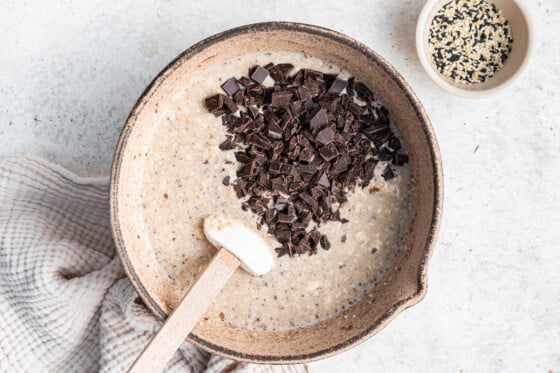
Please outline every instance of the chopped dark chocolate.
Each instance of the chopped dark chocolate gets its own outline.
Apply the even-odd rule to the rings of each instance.
[[[227,138],[226,140],[219,145],[219,149],[223,151],[231,150],[234,149],[234,146],[230,138]]]
[[[386,167],[382,174],[382,176],[385,180],[389,180],[395,177],[396,176],[390,165],[386,165]]]
[[[235,93],[239,91],[239,86],[236,79],[233,77],[224,82],[221,86],[221,87],[229,96],[233,96]]]
[[[373,93],[366,85],[361,82],[356,81],[355,84],[354,88],[357,94],[358,98],[368,102],[371,102],[375,100],[375,97]]]
[[[327,176],[326,173],[323,172],[319,179],[317,183],[320,185],[325,186],[323,187],[329,188],[330,186],[331,185]]]
[[[408,155],[404,154],[396,154],[393,159],[393,163],[397,166],[402,166],[407,163],[408,163],[409,159]]]
[[[237,112],[238,108],[236,104],[233,99],[227,96],[223,96],[222,98],[225,109],[226,108],[232,113],[233,113]]]
[[[338,156],[338,152],[336,146],[335,147],[332,143],[327,145],[323,146],[319,149],[319,153],[324,160],[326,161],[330,161]]]
[[[289,242],[291,239],[291,233],[289,229],[283,229],[281,230],[277,230],[276,233],[276,237],[279,242]]]
[[[331,93],[337,95],[341,93],[345,89],[347,85],[347,81],[340,79],[336,78],[330,86],[327,93]]]
[[[218,94],[213,96],[209,97],[205,100],[205,104],[209,112],[217,116],[221,115],[222,113],[216,115],[222,107],[223,105],[222,95]]]
[[[327,115],[326,109],[322,108],[311,118],[310,123],[310,128],[314,130],[318,130],[319,129],[323,126],[327,124]]]
[[[365,189],[374,177],[374,169],[379,162],[385,165],[382,176],[386,181],[396,176],[394,166],[401,166],[409,162],[399,139],[392,133],[388,111],[375,99],[375,95],[367,86],[353,78],[346,80],[314,70],[299,70],[292,76],[293,64],[271,64],[256,66],[249,70],[250,77],[230,78],[221,85],[227,95],[218,94],[207,98],[205,104],[209,112],[222,117],[222,122],[228,132],[227,138],[218,147],[224,151],[238,149],[234,154],[240,165],[233,183],[227,175],[222,181],[225,186],[232,185],[238,198],[243,199],[241,209],[258,214],[257,228],[265,225],[282,245],[276,251],[278,255],[315,254],[319,245],[327,251],[331,246],[327,236],[321,234],[317,228],[321,223],[331,220],[344,224],[349,221],[341,216],[339,207],[348,200],[347,195],[357,186]],[[262,84],[269,74],[274,81],[274,86],[265,88]],[[353,100],[357,97],[366,104],[359,104]]]
[[[322,235],[320,239],[320,243],[321,245],[324,250],[329,250],[331,246],[327,236],[326,235]]]
[[[269,72],[271,76],[275,81],[276,83],[281,84],[286,84],[288,81],[289,74],[292,70],[295,67],[291,64],[283,63],[284,64],[280,64],[274,65],[268,69]]]
[[[277,91],[279,92],[273,92],[271,95],[271,106],[281,108],[288,108],[290,102],[293,95],[291,92],[281,91]]]
[[[252,73],[250,77],[252,80],[260,84],[262,84],[266,78],[269,74],[269,72],[261,66],[257,66]]]
[[[317,168],[314,165],[310,164],[301,164],[296,168],[302,173],[313,175],[317,172]]]
[[[293,217],[287,214],[279,213],[281,214],[278,214],[277,222],[280,223],[282,223],[291,224],[293,220]]]
[[[328,144],[333,141],[334,137],[334,132],[330,127],[326,127],[326,128],[317,133],[316,139],[317,141],[318,142],[324,145]]]
[[[245,164],[249,163],[252,159],[250,155],[249,155],[243,151],[237,151],[239,152],[235,152],[234,155],[236,159],[239,163]]]
[[[387,150],[388,148],[390,152],[394,153],[401,149],[402,146],[399,139],[393,136],[393,137],[390,138],[387,143]]]
[[[236,104],[241,105],[244,103],[245,95],[245,91],[239,90],[233,96],[233,98]]]
[[[315,151],[310,148],[307,148],[302,150],[299,156],[299,159],[306,162],[312,162],[315,156]]]
[[[259,113],[259,109],[254,106],[249,106],[248,109],[248,113],[250,117],[254,120],[256,119]]]
[[[273,123],[270,123],[267,128],[267,136],[273,139],[282,139],[283,135],[283,131],[281,127]]]

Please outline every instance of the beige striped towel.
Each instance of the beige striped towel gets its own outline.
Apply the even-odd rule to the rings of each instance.
[[[124,274],[119,260],[116,256],[110,230],[108,206],[108,180],[80,178],[61,168],[38,159],[28,158],[0,158],[0,372],[7,372],[122,372],[128,368],[160,324],[152,314],[139,302],[137,294]],[[198,372],[307,372],[306,365],[280,366],[242,364],[204,352],[185,342],[168,365],[167,371]]]

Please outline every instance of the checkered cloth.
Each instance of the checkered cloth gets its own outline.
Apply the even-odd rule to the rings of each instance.
[[[107,179],[88,179],[80,178],[61,168],[37,159],[21,158],[0,158],[0,372],[81,371],[119,372],[128,368],[160,325],[159,321],[142,305],[135,290],[125,276],[119,260],[115,255],[109,220]],[[244,364],[206,353],[185,342],[167,366],[167,371],[212,372],[307,372],[308,366],[271,366]]]

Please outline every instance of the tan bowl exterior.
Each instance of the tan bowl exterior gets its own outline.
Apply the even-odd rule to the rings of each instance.
[[[398,129],[409,152],[413,179],[410,228],[392,269],[384,273],[378,285],[373,291],[374,301],[371,305],[363,301],[335,317],[304,328],[278,332],[250,331],[206,323],[196,327],[187,340],[208,351],[239,360],[257,363],[299,363],[324,358],[346,350],[367,339],[379,331],[401,311],[419,302],[426,292],[427,265],[436,239],[440,221],[442,205],[442,172],[438,146],[427,115],[417,98],[399,73],[381,57],[367,47],[348,37],[327,29],[295,23],[272,22],[244,26],[215,35],[189,48],[160,73],[145,91],[133,109],[124,127],[118,143],[112,168],[110,201],[112,227],[118,251],[127,274],[146,305],[162,319],[171,311],[165,300],[165,291],[170,288],[164,273],[158,273],[149,245],[146,234],[141,229],[141,205],[138,181],[142,174],[142,164],[133,161],[137,154],[145,152],[149,145],[150,131],[174,93],[182,89],[182,76],[196,73],[197,68],[207,62],[239,56],[249,52],[273,50],[302,52],[333,63],[347,70],[374,90],[393,115]],[[349,314],[356,314],[355,318],[344,318]]]
[[[520,76],[527,67],[533,46],[533,36],[531,19],[528,12],[520,1],[510,0],[491,0],[502,12],[511,25],[513,37],[512,51],[501,69],[491,78],[483,83],[468,85],[453,82],[443,77],[436,68],[429,53],[429,30],[431,22],[438,10],[451,0],[428,0],[420,14],[417,24],[416,35],[416,47],[419,60],[430,78],[439,86],[445,90],[457,96],[474,99],[488,97],[501,91],[509,86],[516,79]]]

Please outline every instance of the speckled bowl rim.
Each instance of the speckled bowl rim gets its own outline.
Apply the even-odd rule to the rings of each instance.
[[[237,27],[209,37],[195,44],[183,52],[166,66],[147,87],[133,107],[120,135],[116,148],[112,166],[110,182],[110,216],[112,229],[117,251],[127,275],[148,308],[163,319],[167,316],[150,295],[138,276],[128,256],[117,218],[117,181],[121,169],[122,155],[126,147],[128,137],[132,129],[131,123],[167,77],[179,66],[181,61],[186,60],[203,50],[217,43],[242,34],[264,31],[284,30],[301,32],[328,38],[351,48],[364,55],[383,69],[404,92],[420,122],[430,150],[431,169],[433,170],[434,202],[430,227],[418,273],[418,288],[416,293],[397,302],[373,324],[360,334],[335,344],[329,348],[311,353],[286,356],[273,356],[245,354],[218,346],[191,333],[186,340],[207,351],[240,361],[269,364],[304,363],[329,357],[347,350],[365,341],[378,332],[402,311],[418,303],[425,296],[427,289],[427,273],[428,263],[434,248],[440,224],[443,199],[443,175],[439,147],[427,113],[406,81],[385,59],[363,44],[345,35],[323,27],[293,22],[264,22]]]

